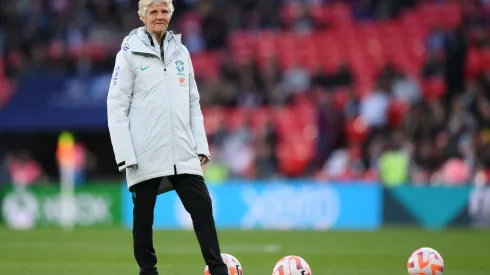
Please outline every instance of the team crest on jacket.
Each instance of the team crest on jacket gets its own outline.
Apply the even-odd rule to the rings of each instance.
[[[178,72],[183,72],[184,70],[184,64],[181,60],[177,60],[175,63],[176,65],[176,69],[177,67]]]

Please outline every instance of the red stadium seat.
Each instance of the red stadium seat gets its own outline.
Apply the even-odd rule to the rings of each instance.
[[[300,93],[302,94],[297,94],[293,96],[292,100],[292,104],[296,106],[304,106],[307,108],[313,109],[314,107],[313,100],[311,95],[307,93]]]
[[[379,174],[376,170],[370,169],[366,171],[365,171],[362,177],[362,180],[366,182],[364,183],[378,183],[379,175]]]
[[[465,73],[466,77],[473,78],[477,76],[482,70],[482,61],[484,60],[481,55],[483,55],[476,49],[471,49],[469,50],[467,60]]]
[[[196,76],[204,77],[209,78],[214,78],[218,76],[219,70],[219,65],[218,60],[220,60],[217,55],[211,52],[205,53],[196,53],[192,55],[192,62]]]
[[[399,127],[403,121],[404,115],[409,107],[403,102],[399,101],[395,101],[390,104],[390,106],[388,110],[388,123],[390,127],[395,128]]]
[[[327,7],[327,11],[331,12],[331,22],[335,27],[342,28],[347,28],[351,27],[354,23],[354,19],[353,18],[351,9],[349,5],[345,3],[335,3]]]
[[[273,116],[277,129],[278,133],[282,136],[284,136],[288,135],[292,132],[297,132],[299,131],[298,122],[295,115],[290,109],[286,108],[280,108],[282,109],[277,109],[273,111]]]
[[[238,108],[234,109],[226,110],[225,119],[228,129],[232,130],[232,131],[249,122],[248,110],[241,108]]]
[[[368,126],[360,117],[356,117],[358,118],[351,119],[347,121],[346,126],[346,130],[348,141],[351,144],[359,144],[363,142],[367,136],[368,132]]]
[[[300,136],[294,137],[296,138],[291,138],[288,142],[284,142],[279,144],[277,149],[279,162],[279,169],[286,175],[290,177],[297,177],[302,176],[310,162],[313,156],[313,152],[314,152],[312,144],[305,142]]]
[[[283,24],[288,28],[293,24],[295,20],[298,16],[298,11],[303,8],[303,4],[299,2],[290,2],[281,6],[279,12],[280,18]]]
[[[336,89],[335,92],[334,97],[334,101],[335,107],[342,110],[349,99],[348,89]]]
[[[423,90],[424,98],[430,101],[438,100],[442,98],[446,91],[446,84],[443,78],[435,78],[435,79],[431,79],[427,80],[424,81],[422,86]]]
[[[219,107],[215,107],[211,108],[202,108],[202,111],[204,119],[204,124],[206,131],[208,134],[212,134],[216,132],[221,124],[224,123],[225,113],[224,109]]]
[[[480,52],[480,63],[482,70],[489,70],[490,68],[490,51],[489,49],[485,49]]]
[[[258,134],[262,134],[262,132],[269,121],[273,121],[271,119],[272,112],[267,108],[262,108],[251,111],[250,113],[249,113],[251,126],[253,131]]]

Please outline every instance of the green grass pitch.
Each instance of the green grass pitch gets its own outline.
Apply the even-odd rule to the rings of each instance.
[[[414,229],[384,229],[376,232],[360,232],[262,231],[219,231],[223,252],[236,256],[242,264],[245,275],[270,275],[276,261],[286,255],[299,255],[308,261],[314,275],[407,275],[406,262],[411,252],[420,247],[429,246],[439,251],[444,258],[446,267],[444,275],[490,275],[490,231],[451,230],[440,232],[430,232]],[[98,229],[77,229],[70,232],[57,229],[43,229],[21,232],[0,229],[0,274],[5,275],[134,275],[139,273],[133,257],[131,231],[117,228],[105,229]],[[193,231],[157,231],[154,236],[156,249],[159,260],[158,267],[161,275],[196,275],[203,274],[204,265]]]

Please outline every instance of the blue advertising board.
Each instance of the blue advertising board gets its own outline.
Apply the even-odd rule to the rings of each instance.
[[[441,230],[447,227],[464,212],[467,212],[468,202],[470,198],[471,186],[416,186],[407,185],[395,187],[385,189],[391,196],[397,200],[400,205],[417,221],[419,225],[428,230]],[[387,208],[395,209],[387,201],[385,204]],[[389,219],[385,221],[389,224]]]
[[[52,129],[59,130],[84,128],[107,129],[107,95],[110,84],[111,74],[103,74],[96,76],[70,77],[64,76],[47,76],[47,75],[27,77],[21,80],[17,89],[12,98],[0,112],[0,130],[5,131],[41,130]]]
[[[213,200],[213,207],[215,222],[218,228],[254,229],[264,229],[347,230],[374,230],[380,227],[382,219],[382,187],[378,185],[360,184],[341,185],[331,184],[316,184],[306,181],[269,182],[265,181],[231,181],[221,185],[210,185],[209,189]],[[192,222],[189,215],[185,210],[175,192],[169,192],[158,197],[155,209],[154,229],[192,229]],[[123,195],[123,225],[132,228],[132,203],[131,194],[124,185],[122,189]]]

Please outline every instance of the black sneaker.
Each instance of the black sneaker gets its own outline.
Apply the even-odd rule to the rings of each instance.
[[[159,274],[156,268],[152,269],[140,269],[139,275],[159,275]]]

